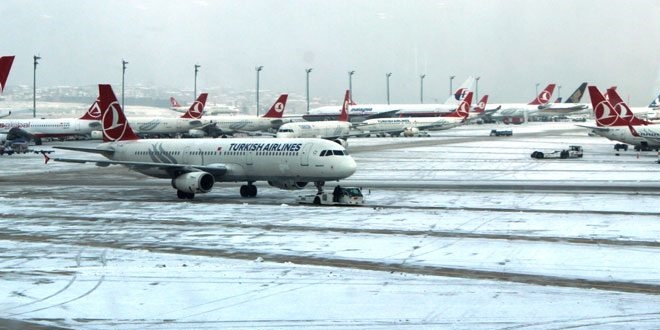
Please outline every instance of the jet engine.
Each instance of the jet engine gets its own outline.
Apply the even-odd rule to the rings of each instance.
[[[340,145],[345,148],[349,145],[348,144],[346,140],[338,138],[332,141]]]
[[[189,172],[180,175],[173,179],[172,180],[172,185],[175,189],[183,191],[189,193],[204,193],[209,192],[212,188],[215,182],[214,176],[209,173],[205,172]]]
[[[409,127],[404,129],[403,134],[406,137],[411,137],[416,135],[419,134],[419,129],[415,127]]]
[[[92,140],[102,140],[103,138],[103,132],[99,130],[93,130],[92,132],[91,130],[90,136]]]
[[[306,182],[284,181],[268,181],[268,184],[275,187],[286,190],[297,190],[302,189],[309,183],[307,182]]]
[[[201,138],[206,136],[206,132],[204,130],[198,129],[191,129],[188,131],[188,135],[193,138]]]

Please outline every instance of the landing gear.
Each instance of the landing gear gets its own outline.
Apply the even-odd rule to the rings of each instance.
[[[248,182],[248,184],[246,185],[242,185],[240,188],[240,195],[243,197],[256,197],[257,193],[257,188],[252,182]]]
[[[317,189],[317,194],[322,194],[323,192],[323,187],[325,183],[324,181],[318,181],[314,182],[314,184]]]
[[[186,192],[181,190],[177,190],[177,197],[180,199],[186,199],[191,200],[193,199],[195,194],[193,193]]]

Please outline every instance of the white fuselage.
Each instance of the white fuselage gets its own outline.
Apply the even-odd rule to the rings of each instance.
[[[357,129],[364,132],[371,132],[375,133],[380,132],[389,132],[399,130],[403,130],[415,128],[431,130],[440,130],[452,128],[460,124],[463,120],[462,118],[454,117],[410,117],[408,118],[392,118],[370,119],[365,121],[354,127]]]
[[[304,181],[329,181],[343,179],[353,174],[356,169],[356,163],[346,152],[344,148],[333,142],[321,139],[307,139],[238,138],[234,139],[144,139],[140,140],[104,143],[98,146],[102,149],[113,149],[115,154],[109,159],[121,161],[180,164],[212,167],[216,164],[227,168],[227,173],[215,177],[216,181],[234,182],[239,181],[283,181],[287,180]],[[146,175],[162,178],[171,178],[172,174],[163,169],[152,167],[128,166]],[[329,156],[321,156],[323,150],[339,151]]]
[[[274,123],[281,123],[281,119],[273,118],[268,118],[246,115],[237,115],[235,116],[203,116],[201,119],[203,125],[215,123],[217,129],[219,129],[225,134],[233,134],[237,132],[246,132],[267,131],[274,127]]]
[[[349,122],[341,121],[320,121],[316,122],[295,122],[283,124],[279,129],[276,135],[277,138],[339,138],[347,136],[350,132],[351,125]]]
[[[129,117],[127,120],[136,134],[144,135],[147,134],[180,134],[190,132],[188,131],[202,125],[201,119],[191,119],[175,117],[176,118],[158,117]]]
[[[647,142],[647,140],[642,137],[633,136],[630,130],[627,126],[614,126],[610,127],[600,127],[600,129],[592,129],[593,133],[606,138],[613,141],[623,142],[624,143],[634,145],[639,145],[643,142]],[[639,131],[639,127],[635,128]]]
[[[51,137],[84,136],[91,136],[92,131],[97,131],[101,129],[101,125],[100,121],[94,120],[88,120],[67,118],[61,119],[22,119],[0,120],[0,133],[7,134],[11,128],[17,127],[33,135],[38,138]]]

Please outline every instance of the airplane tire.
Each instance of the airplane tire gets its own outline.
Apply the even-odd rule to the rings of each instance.
[[[241,197],[249,197],[248,190],[248,186],[246,185],[242,185],[240,188],[240,193]]]
[[[313,201],[313,204],[318,205],[320,205],[321,204],[320,199],[320,197],[316,196]]]

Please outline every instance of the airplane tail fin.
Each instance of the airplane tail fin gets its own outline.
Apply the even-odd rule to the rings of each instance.
[[[458,105],[467,95],[467,93],[471,90],[475,80],[474,77],[470,76],[461,84],[445,102],[445,104],[452,105]]]
[[[583,96],[587,86],[587,82],[583,82],[569,97],[565,102],[566,103],[580,103],[581,100]]]
[[[612,90],[616,91],[617,87],[618,86],[612,86],[606,90],[603,94],[603,98],[607,101],[609,102],[609,96],[607,91]]]
[[[130,126],[124,113],[112,89],[111,85],[107,84],[99,84],[99,104],[101,111],[101,121],[103,129],[103,142],[109,142],[131,140],[135,140],[139,139]]]
[[[608,102],[613,105],[614,109],[618,113],[619,117],[625,120],[631,125],[647,125],[651,123],[641,119],[635,116],[627,104],[622,100],[620,96],[615,89],[608,89],[606,93],[607,93],[609,101]]]
[[[285,108],[288,97],[288,94],[282,94],[271,107],[268,112],[264,115],[263,114],[263,118],[282,118],[283,113]]]
[[[0,93],[1,95],[3,91],[11,69],[15,56],[3,56],[1,57],[0,58]]]
[[[554,91],[554,89],[556,85],[554,84],[548,84],[545,89],[541,91],[537,97],[529,103],[527,104],[532,105],[544,105],[548,103]]]
[[[101,120],[102,116],[101,115],[102,111],[99,105],[99,98],[97,98],[92,104],[89,108],[79,119],[84,120]]]
[[[196,100],[189,108],[186,113],[185,113],[179,118],[194,119],[200,119],[202,116],[204,109],[206,100],[207,100],[208,93],[201,93]]]
[[[554,103],[561,103],[562,101],[562,97],[559,97],[555,99]]]
[[[473,112],[478,114],[486,112],[485,111],[488,99],[488,95],[484,95],[482,98],[475,107]]]
[[[467,94],[463,100],[458,106],[454,112],[450,113],[446,116],[444,117],[454,117],[463,118],[464,120],[468,118],[473,95],[471,91],[467,93]]]
[[[181,106],[178,102],[174,97],[170,97],[170,99],[171,107],[176,108],[181,107]]]
[[[660,95],[658,95],[649,105],[648,107],[651,108],[659,108],[660,106]]]
[[[346,89],[345,97],[342,105],[341,112],[338,118],[338,121],[345,121],[345,122],[349,120],[348,109],[349,106],[351,101],[350,91]]]
[[[599,91],[597,87],[593,86],[588,86],[588,90],[589,92],[592,105],[595,116],[597,126],[601,127],[606,126],[628,126],[629,123],[625,120],[621,118],[612,105],[604,98],[603,94]]]

